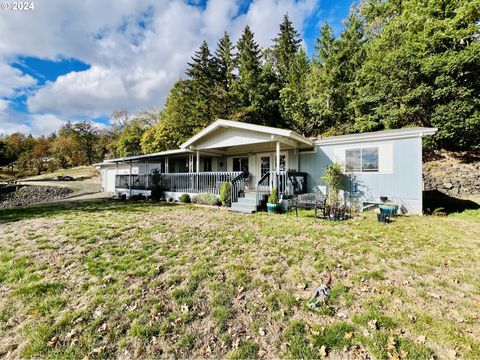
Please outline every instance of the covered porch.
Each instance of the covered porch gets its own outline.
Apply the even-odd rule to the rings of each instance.
[[[280,196],[286,196],[306,192],[306,174],[298,173],[298,162],[299,152],[314,149],[311,141],[290,131],[224,120],[218,120],[181,145],[180,149],[158,153],[110,160],[107,161],[115,168],[115,192],[124,194],[128,197],[139,193],[148,194],[154,184],[158,185],[167,193],[175,197],[184,193],[193,194],[207,192],[219,195],[222,183],[230,182],[232,190],[232,202],[236,201],[246,193],[255,193],[257,205],[270,193],[273,187],[277,188]]]

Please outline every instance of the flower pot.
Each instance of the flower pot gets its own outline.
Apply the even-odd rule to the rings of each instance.
[[[267,203],[267,209],[268,213],[277,213],[278,204],[275,204]]]

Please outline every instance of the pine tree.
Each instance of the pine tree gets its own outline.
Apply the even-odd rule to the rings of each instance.
[[[286,86],[280,92],[281,112],[282,116],[285,121],[288,128],[296,131],[306,136],[310,136],[314,134],[315,128],[315,124],[312,120],[308,103],[308,99],[306,89],[306,81],[309,71],[309,65],[307,56],[304,50],[301,48],[290,65]]]
[[[214,93],[217,75],[217,73],[215,61],[209,49],[208,45],[205,40],[192,58],[192,62],[187,64],[189,67],[186,72],[191,78],[190,82],[188,83],[191,90],[191,99],[188,100],[193,102],[194,109],[193,113],[196,119],[188,119],[188,121],[193,121],[202,126],[206,126],[215,120],[216,114],[215,108]]]
[[[215,72],[215,63],[213,58],[210,52],[207,42],[204,40],[199,49],[197,50],[192,58],[192,62],[187,63],[189,67],[186,72],[191,79],[195,81],[199,89],[204,96],[209,97],[212,88],[214,84],[216,75]]]
[[[334,50],[335,43],[335,39],[333,35],[333,30],[328,22],[325,22],[321,28],[319,37],[316,40],[316,44],[314,47],[317,52],[315,58],[316,62],[323,63],[330,57]]]
[[[235,79],[234,71],[235,67],[235,58],[233,52],[234,47],[230,38],[230,37],[226,31],[218,42],[217,47],[214,58],[217,69],[217,79],[218,83],[222,86],[225,91],[230,91],[233,83]]]
[[[249,26],[247,24],[236,46],[238,51],[237,57],[238,71],[238,78],[234,85],[234,91],[239,107],[235,115],[239,120],[258,123],[264,121],[260,118],[262,101],[263,94],[261,92],[261,77],[262,71],[260,46],[254,41],[254,35]]]
[[[273,39],[274,43],[273,47],[273,51],[276,69],[282,82],[287,78],[290,67],[300,47],[301,40],[299,38],[299,34],[294,27],[288,16],[289,15],[284,15],[277,38]]]

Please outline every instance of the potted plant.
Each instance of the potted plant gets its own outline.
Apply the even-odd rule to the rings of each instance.
[[[278,203],[278,196],[277,189],[273,187],[272,191],[267,200],[267,209],[268,213],[277,213]]]

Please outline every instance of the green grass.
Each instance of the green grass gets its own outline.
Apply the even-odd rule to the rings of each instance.
[[[159,205],[154,203],[98,201],[82,203],[67,203],[1,211],[0,246],[0,353],[23,358],[74,358],[157,357],[251,359],[260,357],[277,358],[320,358],[323,351],[338,357],[355,357],[360,352],[374,358],[426,359],[455,353],[461,358],[480,358],[480,328],[478,324],[480,289],[480,211],[468,211],[443,217],[400,217],[388,225],[378,224],[372,214],[344,222],[312,221],[311,212],[301,211],[299,216],[257,214],[249,216],[190,206]],[[306,305],[313,289],[320,284],[322,271],[331,270],[333,278],[330,302],[319,311],[311,311]]]
[[[61,169],[35,176],[29,176],[22,180],[40,180],[57,179],[58,176],[72,176],[77,179],[87,179],[97,175],[97,170],[92,166],[79,166],[73,168],[65,169]]]

